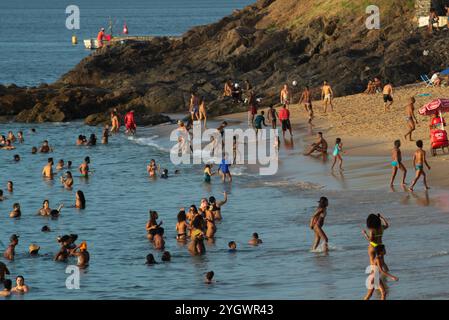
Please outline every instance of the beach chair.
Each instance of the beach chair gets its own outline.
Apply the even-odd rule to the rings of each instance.
[[[427,75],[422,75],[420,76],[422,80],[426,85],[426,87],[434,87],[434,85],[430,79],[429,79]]]

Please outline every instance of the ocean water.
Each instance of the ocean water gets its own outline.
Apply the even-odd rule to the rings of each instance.
[[[232,13],[233,9],[239,9],[255,1],[249,0],[169,0],[165,1],[153,0],[130,0],[126,1],[114,0],[106,1],[78,0],[1,0],[0,8],[0,84],[7,84],[14,83],[21,86],[32,86],[40,84],[53,82],[76,65],[80,60],[90,54],[90,50],[85,50],[82,39],[95,38],[101,26],[108,28],[110,18],[112,19],[114,34],[122,33],[125,20],[128,26],[129,35],[169,35],[174,36],[181,35],[193,26],[206,24],[217,21],[223,17]],[[80,10],[80,29],[75,31],[66,29],[66,8],[70,5],[77,5]],[[78,38],[78,45],[72,47],[71,36],[75,33]]]
[[[138,136],[131,138],[122,134],[112,137],[109,145],[82,147],[74,145],[78,134],[100,133],[101,128],[87,127],[77,123],[35,125],[36,134],[29,132],[32,125],[10,124],[1,125],[0,132],[24,130],[26,142],[13,151],[0,151],[0,187],[5,190],[7,180],[14,180],[15,191],[0,203],[0,251],[4,250],[12,233],[20,234],[16,260],[7,264],[13,277],[22,273],[31,289],[31,293],[11,299],[306,299],[361,299],[365,293],[365,269],[368,263],[367,244],[360,232],[367,216],[371,212],[383,212],[390,220],[391,228],[385,232],[384,242],[388,252],[386,259],[392,273],[400,278],[399,283],[389,283],[389,299],[446,299],[449,293],[447,288],[449,255],[447,243],[449,205],[447,190],[433,189],[426,194],[419,185],[415,193],[384,188],[377,178],[388,179],[389,166],[369,163],[374,159],[346,159],[347,173],[343,176],[329,174],[329,165],[318,159],[302,157],[304,135],[296,134],[294,147],[282,145],[280,151],[280,170],[276,176],[261,177],[244,165],[233,168],[234,178],[232,185],[223,184],[216,176],[210,185],[203,184],[202,165],[172,165],[169,159],[169,150],[173,144],[167,138],[174,126],[168,125],[139,129]],[[184,246],[175,241],[176,214],[180,208],[199,203],[201,198],[213,195],[220,199],[223,191],[229,192],[229,200],[222,210],[224,219],[217,227],[216,242],[207,244],[206,256],[192,257]],[[91,254],[91,266],[80,274],[80,290],[68,290],[65,285],[67,264],[51,261],[58,250],[57,235],[77,233],[80,241],[86,240]],[[46,138],[54,148],[53,159],[73,160],[75,183],[73,191],[63,190],[57,177],[53,182],[44,181],[40,175],[49,155],[31,153],[31,147],[40,145]],[[145,266],[145,256],[152,252],[160,262],[161,253],[155,251],[146,238],[145,225],[150,209],[158,211],[166,232],[166,249],[172,253],[172,262]],[[330,205],[324,230],[330,236],[330,255],[309,252],[313,236],[307,225],[319,198],[324,195],[330,199]],[[147,178],[146,166],[152,157],[168,171],[181,170],[179,175],[172,174],[168,180]],[[49,199],[52,208],[62,202],[66,205],[57,221],[35,215],[44,199]],[[86,155],[91,157],[93,173],[87,181],[80,178],[76,169]],[[83,190],[87,200],[87,208],[81,211],[73,208],[76,190]],[[14,202],[20,202],[23,217],[15,221],[7,216]],[[41,245],[41,256],[33,259],[26,254],[30,243]],[[250,247],[247,242],[253,232],[258,232],[264,243],[258,247]],[[210,270],[215,271],[217,283],[207,286],[203,283],[204,273]],[[227,243],[232,240],[237,241],[238,253],[227,253]],[[362,160],[367,164],[363,173],[355,169]],[[50,225],[51,233],[40,233],[42,225]],[[23,159],[17,164],[11,160],[17,152]],[[377,177],[367,177],[364,172],[377,172]],[[298,134],[304,128],[296,128]],[[246,125],[237,123],[235,127]]]

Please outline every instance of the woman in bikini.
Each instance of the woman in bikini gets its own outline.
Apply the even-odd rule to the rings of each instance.
[[[187,222],[187,217],[184,208],[183,209],[182,207],[177,216],[178,221],[176,225],[177,236],[176,238],[178,242],[186,242],[187,240],[187,231],[189,228],[189,226]]]
[[[368,231],[362,229],[362,233],[369,243],[368,249],[368,253],[370,261],[370,265],[375,265],[375,259],[376,255],[375,250],[379,245],[383,245],[382,241],[383,233],[389,226],[389,224],[385,217],[379,213],[377,214],[370,214],[367,219],[367,225]],[[384,268],[387,272],[388,268],[385,263]]]
[[[222,220],[221,209],[222,206],[227,203],[228,198],[226,192],[224,192],[223,195],[224,195],[224,199],[221,201],[216,201],[215,197],[211,196],[209,199],[209,203],[211,207],[211,211],[213,212],[215,221],[216,220]]]
[[[321,197],[319,201],[319,205],[315,212],[310,221],[310,228],[314,231],[315,237],[314,242],[312,248],[313,251],[317,249],[322,239],[324,242],[324,252],[328,252],[328,237],[324,232],[322,228],[327,214],[328,200],[326,197]]]
[[[157,223],[158,215],[159,214],[155,211],[150,210],[149,215],[150,213],[150,218],[146,226],[146,230],[148,233],[147,238],[151,241],[153,241],[154,236],[157,234],[163,234],[163,228],[161,228],[162,223],[163,225],[163,220],[159,223]]]

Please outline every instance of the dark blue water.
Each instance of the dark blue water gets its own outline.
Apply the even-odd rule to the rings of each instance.
[[[180,35],[193,26],[214,22],[231,13],[235,9],[241,8],[253,2],[252,0],[194,0],[190,1],[178,0],[161,1],[157,0],[133,0],[123,1],[117,0],[103,1],[81,0],[72,1],[62,0],[1,0],[0,5],[0,83],[4,84],[13,83],[20,85],[32,86],[44,82],[53,82],[76,65],[82,58],[91,53],[85,49],[82,40],[96,37],[100,27],[108,28],[109,18],[113,19],[114,34],[122,32],[124,20],[127,24],[129,29],[129,35]],[[65,10],[68,5],[77,5],[80,9],[80,29],[74,33],[78,36],[79,44],[75,46],[71,46],[71,37],[74,32],[65,28],[66,16]]]

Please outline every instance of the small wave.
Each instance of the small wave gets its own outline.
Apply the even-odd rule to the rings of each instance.
[[[437,252],[430,255],[431,259],[433,257],[437,257],[449,255],[449,252],[447,251],[442,250],[442,251]]]
[[[296,188],[302,190],[319,190],[323,188],[323,186],[311,182],[295,181],[270,181],[262,183],[266,186],[275,187]]]
[[[128,140],[132,141],[140,145],[143,145],[155,147],[157,149],[164,152],[170,152],[170,150],[159,145],[155,140],[156,139],[160,136],[157,135],[154,135],[150,137],[140,137],[128,136]]]

